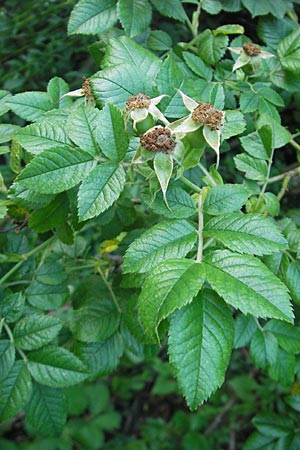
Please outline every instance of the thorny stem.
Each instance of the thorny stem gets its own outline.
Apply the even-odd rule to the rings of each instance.
[[[1,285],[13,274],[18,270],[29,257],[42,250],[55,240],[55,236],[53,236],[46,241],[44,241],[44,242],[27,253],[23,254],[22,257],[23,259],[21,260],[0,279],[0,285]]]
[[[216,186],[217,184],[217,183],[213,178],[205,167],[204,167],[199,161],[198,166],[200,169],[207,177],[213,186]]]
[[[186,178],[187,177],[182,176],[181,178],[180,176],[180,180],[185,184],[196,192],[201,192],[201,188]]]
[[[97,270],[107,288],[111,295],[113,301],[119,313],[120,311],[120,314],[122,310],[121,309],[114,293],[110,284],[107,280],[100,267],[98,265]]]
[[[203,203],[203,194],[204,193],[200,192],[198,198],[198,244],[197,257],[196,262],[199,263],[202,261],[203,241],[203,209],[202,211]]]

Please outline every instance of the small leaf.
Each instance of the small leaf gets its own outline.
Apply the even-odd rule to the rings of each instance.
[[[51,388],[37,383],[33,383],[32,393],[29,401],[25,408],[26,418],[26,424],[33,428],[35,432],[44,436],[56,436],[60,435],[66,422],[67,416],[67,400],[63,390]]]
[[[293,31],[280,42],[278,46],[278,53],[282,66],[286,69],[293,72],[297,72],[300,67],[300,32],[299,28],[297,28]]]
[[[152,10],[150,5],[147,0],[118,0],[117,7],[118,17],[121,23],[127,34],[131,37],[133,37],[145,31],[150,24],[152,16]]]
[[[278,437],[284,436],[294,430],[294,426],[291,418],[279,415],[273,414],[262,414],[262,413],[255,416],[253,420],[253,423],[260,433],[267,436]]]
[[[13,417],[23,409],[27,401],[31,391],[31,378],[27,368],[23,361],[17,361],[13,366],[4,380],[0,384],[0,421],[4,421]]]
[[[228,45],[228,36],[224,35],[219,35],[215,36],[211,30],[207,29],[199,35],[199,40],[201,43],[198,50],[198,54],[205,63],[209,65],[215,65],[221,58],[224,54]]]
[[[109,208],[119,197],[124,187],[125,181],[125,173],[123,167],[113,163],[103,163],[90,172],[89,176],[84,180],[80,187],[78,194],[78,212],[79,220],[82,221],[97,216]]]
[[[184,9],[180,1],[181,0],[164,0],[163,2],[159,0],[150,0],[151,2],[154,6],[160,13],[161,14],[170,18],[183,22],[186,20],[186,14]]]
[[[14,364],[15,360],[15,348],[13,344],[9,340],[5,340],[3,338],[0,342],[0,382],[6,378],[11,369]]]
[[[203,78],[210,81],[212,78],[212,70],[208,65],[203,62],[201,58],[189,52],[183,52],[182,55],[184,59],[184,60],[188,66],[194,73],[202,78]]]
[[[126,154],[129,143],[129,136],[125,128],[123,114],[119,108],[112,104],[108,104],[99,112],[99,124],[97,134],[97,140],[104,155],[112,161],[117,162],[121,161]]]
[[[196,213],[196,207],[195,202],[193,199],[186,191],[179,187],[169,187],[166,196],[167,202],[169,209],[167,207],[164,201],[162,193],[160,192],[157,194],[155,200],[149,205],[152,210],[157,214],[162,215],[167,218],[171,219],[180,218],[186,218],[191,216]]]
[[[300,328],[287,323],[282,321],[274,320],[270,320],[264,327],[265,330],[272,332],[276,337],[280,346],[287,352],[292,353],[296,353],[300,352]]]
[[[159,323],[177,309],[191,302],[193,298],[201,288],[204,281],[204,276],[202,266],[194,261],[185,259],[175,259],[161,263],[152,270],[147,278],[138,301],[138,305],[139,317],[147,335],[155,340]]]
[[[29,226],[34,229],[39,233],[42,233],[52,229],[61,224],[65,222],[67,218],[69,207],[69,203],[68,199],[66,195],[62,193],[56,197],[52,202],[43,208],[38,209],[31,214],[29,220]]]
[[[154,169],[157,177],[160,184],[161,188],[165,201],[167,201],[166,196],[166,194],[169,182],[171,178],[173,170],[173,160],[172,156],[164,153],[156,153],[155,157],[154,158]]]
[[[286,386],[290,387],[294,381],[295,375],[295,355],[288,353],[283,350],[279,349],[278,354],[277,360],[273,365],[269,367],[268,372],[269,377],[278,382]]]
[[[100,111],[94,107],[85,105],[82,105],[69,115],[65,128],[67,133],[69,137],[75,144],[84,149],[87,150],[93,154],[98,154],[99,150],[96,139],[96,134],[97,128],[100,124],[100,118],[99,120]]]
[[[263,160],[268,160],[269,156],[264,146],[261,138],[258,132],[256,131],[240,138],[241,143],[244,149],[247,153],[255,158]]]
[[[64,94],[68,93],[70,90],[68,83],[62,78],[58,77],[55,77],[50,80],[48,84],[47,89],[48,94],[51,99],[53,104],[53,108],[64,108],[69,106],[73,103],[71,98],[67,96],[64,96]]]
[[[234,344],[234,348],[240,348],[245,346],[249,343],[257,329],[257,325],[255,319],[251,315],[247,315],[239,314],[235,321],[235,331]]]
[[[203,209],[204,212],[211,215],[220,215],[226,213],[233,212],[239,210],[246,202],[249,196],[246,188],[243,186],[235,184],[226,184],[222,185],[218,185],[209,190],[205,198]]]
[[[91,154],[80,149],[73,151],[58,147],[54,149],[44,151],[33,159],[25,168],[17,178],[17,182],[22,186],[41,193],[58,193],[69,189],[75,186],[84,178],[88,175],[90,171],[96,163]]]
[[[71,386],[81,382],[88,377],[85,365],[73,354],[68,350],[61,347],[49,346],[28,354],[28,369],[32,376],[38,383],[51,387],[57,388]]]
[[[1,298],[0,305],[0,316],[4,317],[7,323],[11,323],[16,321],[22,316],[25,304],[25,298],[23,292],[18,292],[16,293],[11,293],[7,295],[3,298]]]
[[[170,318],[169,341],[169,351],[170,361],[175,368],[178,380],[189,407],[194,410],[204,401],[222,384],[229,361],[233,343],[234,327],[230,309],[216,294],[209,290],[202,290],[191,303],[172,314]]]
[[[192,249],[197,238],[197,233],[194,227],[185,220],[175,220],[162,222],[156,225],[144,233],[138,238],[132,242],[126,252],[123,265],[123,273],[133,272],[137,272],[141,273],[149,271],[161,262],[170,259],[184,257]]]
[[[100,2],[97,0],[80,0],[75,6],[71,13],[68,25],[68,34],[97,34],[105,32],[114,25],[117,20],[116,4],[116,0],[103,0]]]
[[[32,350],[37,349],[41,347],[46,344],[50,343],[58,334],[62,327],[61,321],[57,318],[49,316],[38,314],[32,314],[22,318],[16,325],[13,331],[13,334],[17,347],[27,350]]]
[[[246,178],[257,181],[263,181],[266,179],[268,170],[266,161],[262,161],[261,159],[257,159],[245,154],[241,154],[234,157],[234,161],[237,169],[245,173]]]
[[[232,137],[240,134],[243,133],[246,127],[246,122],[244,116],[240,111],[230,110],[226,110],[225,118],[225,122],[223,127],[222,130],[222,140],[226,140]]]
[[[294,261],[290,263],[285,275],[285,282],[287,285],[290,291],[292,297],[295,302],[299,304],[300,302],[300,261],[298,260],[299,261]]]
[[[16,125],[10,124],[0,124],[0,144],[4,143],[9,142],[18,131],[20,127]]]
[[[169,50],[172,46],[172,39],[169,34],[161,30],[155,30],[151,31],[147,39],[147,47],[152,50],[157,51],[165,51]]]
[[[267,367],[275,363],[277,358],[278,350],[278,343],[276,337],[272,333],[268,332],[262,332],[259,330],[257,330],[252,339],[250,347],[250,355],[252,359],[256,366],[266,371]]]
[[[31,305],[37,308],[44,310],[51,310],[56,309],[62,306],[67,299],[69,295],[69,290],[67,284],[62,284],[50,285],[41,283],[34,279],[29,286],[26,291],[26,295],[28,300]]]

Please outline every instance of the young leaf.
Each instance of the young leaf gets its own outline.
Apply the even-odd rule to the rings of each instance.
[[[23,409],[27,401],[30,394],[32,385],[31,382],[31,378],[27,368],[23,361],[17,361],[12,367],[5,379],[4,378],[0,384],[0,421],[4,421],[13,417]]]
[[[68,34],[97,34],[105,32],[114,25],[117,20],[116,4],[116,0],[103,0],[100,2],[97,0],[80,0],[75,6],[71,13],[68,25]]]
[[[147,335],[156,341],[157,331],[159,323],[177,309],[191,302],[193,298],[201,288],[204,281],[204,273],[201,265],[192,260],[182,259],[174,259],[162,263],[155,267],[150,273],[144,284],[141,294],[138,300],[138,309],[141,322]]]
[[[133,37],[145,31],[150,24],[152,16],[152,10],[150,5],[147,0],[118,0],[117,7],[118,17],[121,23],[127,34],[131,37]]]
[[[46,344],[50,343],[58,334],[62,327],[61,321],[57,318],[45,315],[37,314],[32,314],[22,318],[16,325],[13,331],[13,334],[17,347],[27,350],[34,350],[39,348]]]
[[[29,152],[33,154],[38,154],[45,150],[54,149],[52,148],[67,146],[71,144],[71,142],[68,138],[65,131],[63,124],[59,123],[56,121],[43,120],[43,121],[29,125],[23,128],[16,134],[15,138],[18,143],[25,149]]]
[[[78,197],[78,215],[80,222],[96,216],[108,209],[119,197],[124,187],[125,181],[125,173],[123,168],[114,163],[103,163],[95,168],[83,182],[79,188]]]
[[[235,254],[225,250],[226,251],[217,251],[204,259],[203,262],[207,266],[205,270],[207,279],[213,288],[226,302],[239,309],[245,314],[249,313],[256,317],[269,318],[275,318],[293,323],[293,313],[286,286],[259,260],[252,256]]]
[[[204,202],[203,211],[208,214],[213,215],[220,215],[226,213],[233,212],[239,210],[246,202],[249,196],[247,190],[244,186],[235,184],[224,184],[215,186],[208,192]]]
[[[4,339],[0,341],[0,382],[6,378],[9,372],[14,364],[15,360],[15,346],[8,340],[4,340]]]
[[[25,409],[26,419],[26,423],[38,433],[44,436],[58,436],[63,430],[67,417],[67,400],[64,391],[60,389],[56,389],[42,385],[37,383],[33,383],[31,397]]]
[[[46,111],[49,111],[54,108],[48,94],[44,92],[37,92],[26,92],[15,95],[8,100],[7,103],[12,111],[23,119],[27,121],[34,122],[40,119]]]
[[[59,77],[55,77],[50,80],[48,84],[47,89],[48,94],[51,99],[53,104],[53,108],[64,108],[69,106],[73,103],[71,98],[67,96],[64,96],[64,94],[68,93],[70,90],[68,83],[66,83],[64,79]]]
[[[78,184],[81,180],[87,176],[96,163],[96,162],[91,154],[80,149],[72,151],[58,147],[54,149],[44,151],[33,159],[25,168],[17,178],[17,181],[20,185],[41,193],[59,193],[69,189]]]
[[[160,184],[164,199],[167,201],[166,198],[166,194],[169,182],[171,178],[173,169],[173,160],[172,156],[164,153],[156,153],[155,157],[154,158],[154,169],[157,177]]]
[[[101,126],[99,120],[100,111],[92,106],[82,105],[69,115],[66,125],[66,131],[70,139],[77,145],[83,149],[87,150],[95,155],[99,153],[99,150],[96,139],[96,133],[97,127]]]
[[[57,388],[70,386],[81,382],[88,377],[85,365],[73,354],[68,350],[62,347],[48,346],[30,353],[28,355],[28,369],[32,376],[38,383],[51,387]]]
[[[256,366],[266,371],[267,367],[275,363],[277,359],[278,353],[278,342],[276,338],[272,333],[268,332],[262,332],[258,329],[251,340],[250,351],[250,355],[252,359]]]
[[[234,326],[229,307],[214,293],[209,290],[202,290],[192,302],[185,306],[179,311],[174,312],[170,317],[169,340],[169,351],[170,361],[175,368],[177,378],[189,407],[194,410],[204,401],[222,384],[231,353],[234,333]]]
[[[185,257],[188,252],[192,249],[197,237],[197,233],[194,227],[185,220],[177,220],[173,221],[165,221],[158,224],[145,232],[130,245],[126,252],[123,265],[123,273],[134,272],[144,273],[150,270],[160,263],[166,260],[176,258]]]
[[[212,218],[205,226],[203,231],[204,235],[221,241],[227,247],[231,250],[241,253],[255,254],[260,256],[284,250],[287,246],[287,242],[280,232],[279,228],[270,220],[262,216],[254,214],[242,215],[235,212],[230,214],[226,214]]]
[[[108,104],[99,112],[99,120],[97,134],[97,140],[104,155],[112,161],[117,162],[121,161],[126,154],[129,143],[129,136],[125,128],[123,114],[119,108],[112,104]]]

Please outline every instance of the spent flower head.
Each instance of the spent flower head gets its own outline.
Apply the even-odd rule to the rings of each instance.
[[[86,104],[95,105],[95,100],[92,92],[90,79],[85,77],[83,77],[83,82],[81,88],[69,92],[65,94],[60,98],[62,98],[66,96],[75,97],[80,97],[84,96],[85,98],[85,102]]]
[[[231,52],[239,55],[238,59],[236,60],[232,70],[233,72],[238,69],[247,65],[250,64],[255,68],[259,64],[261,59],[268,59],[276,56],[266,51],[261,50],[261,49],[258,45],[251,43],[245,43],[240,47],[227,47]]]
[[[152,152],[157,152],[170,153],[176,148],[176,143],[171,134],[170,130],[164,127],[160,126],[156,126],[140,136],[140,143],[142,147]]]
[[[162,98],[166,96],[165,94],[154,98],[152,98],[145,94],[140,93],[131,97],[126,101],[125,114],[131,118],[133,122],[133,127],[136,131],[136,124],[146,119],[149,114],[156,120],[160,120],[162,123],[166,124],[170,123],[168,121],[157,107],[156,105],[160,102]]]

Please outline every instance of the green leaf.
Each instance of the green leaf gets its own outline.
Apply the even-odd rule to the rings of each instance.
[[[123,273],[137,272],[142,273],[150,270],[160,263],[166,260],[176,258],[185,257],[193,247],[197,238],[197,233],[195,229],[191,224],[184,220],[174,220],[161,222],[152,227],[135,240],[130,245],[126,252],[123,264]]]
[[[66,131],[70,139],[77,145],[93,154],[99,154],[99,149],[97,144],[96,135],[96,131],[98,127],[103,125],[100,122],[100,111],[94,107],[85,105],[82,105],[69,115],[66,125]]]
[[[172,39],[169,34],[161,30],[155,30],[151,31],[147,39],[147,47],[152,50],[157,51],[165,51],[169,50],[172,46]]]
[[[202,290],[192,302],[171,315],[169,333],[169,350],[170,362],[175,368],[177,378],[189,407],[194,410],[204,401],[222,384],[231,353],[234,333],[234,326],[229,307],[214,293],[209,290]]]
[[[139,317],[147,335],[154,340],[158,337],[157,330],[159,323],[177,309],[191,302],[202,286],[204,279],[203,271],[201,265],[192,260],[182,259],[175,259],[163,262],[157,266],[151,271],[144,284],[138,302]]]
[[[252,419],[253,423],[260,433],[267,436],[278,437],[284,436],[294,430],[294,426],[292,420],[288,417],[284,417],[281,415],[271,414],[273,413],[263,414],[262,413],[257,415]]]
[[[1,340],[0,341],[0,382],[6,378],[11,369],[14,364],[15,360],[15,348],[13,344],[8,340],[3,340],[5,339]]]
[[[68,350],[61,347],[49,346],[28,354],[28,369],[34,379],[39,383],[47,386],[56,388],[63,387],[67,387],[81,382],[88,377],[85,365],[73,354]]]
[[[276,0],[276,4],[271,0],[263,0],[258,2],[257,0],[242,0],[243,5],[247,8],[253,17],[261,15],[266,15],[270,13],[276,17],[283,18],[286,12],[290,9],[292,9],[292,3],[288,0]]]
[[[0,124],[0,144],[4,143],[9,142],[18,131],[20,127],[16,125],[10,124]]]
[[[246,315],[239,314],[235,321],[235,331],[234,344],[234,348],[240,348],[245,346],[249,343],[257,329],[257,325],[255,319],[250,315]]]
[[[256,92],[250,91],[252,90],[246,91],[241,93],[240,100],[240,105],[242,112],[246,114],[247,113],[254,112],[257,110],[259,101],[259,97]]]
[[[274,137],[274,148],[279,148],[285,145],[290,142],[291,138],[291,135],[289,131],[278,123],[278,121],[268,114],[262,114],[256,123],[256,127],[260,130],[263,126],[268,125],[266,126],[272,127],[272,133]]]
[[[262,450],[260,449],[268,450],[272,450],[274,447],[276,439],[272,436],[269,435],[267,436],[257,432],[253,432],[247,440],[244,447],[244,450]]]
[[[61,283],[65,281],[67,277],[67,274],[64,269],[64,266],[60,263],[56,261],[55,262],[49,261],[50,262],[45,262],[43,265],[38,268],[35,274],[35,277],[38,282],[51,285],[56,285]]]
[[[124,351],[124,343],[120,333],[116,333],[107,339],[100,342],[87,344],[81,343],[75,343],[75,353],[85,364],[88,368],[89,372],[93,374],[93,378],[107,375],[116,368]]]
[[[265,330],[272,332],[276,337],[280,346],[288,353],[296,353],[300,352],[300,331],[299,327],[296,327],[285,322],[276,320],[270,320],[264,327]]]
[[[264,370],[269,366],[275,363],[277,358],[278,352],[278,342],[276,338],[272,333],[268,332],[262,332],[258,329],[251,340],[250,351],[250,355],[252,359],[256,366]]]
[[[268,101],[270,103],[274,105],[279,107],[283,107],[285,106],[284,102],[282,98],[277,92],[270,88],[264,83],[255,83],[255,88],[257,88],[257,91],[261,97]]]
[[[166,194],[169,182],[171,178],[173,170],[173,159],[171,155],[163,153],[156,153],[154,158],[154,162],[153,164],[155,173],[160,184],[161,189],[165,200],[166,202]]]
[[[71,98],[67,96],[64,96],[64,94],[68,93],[70,90],[68,83],[66,83],[64,79],[59,77],[55,77],[50,80],[48,84],[47,89],[48,94],[51,99],[53,104],[53,108],[64,108],[70,106],[73,102]]]
[[[52,148],[67,146],[71,144],[71,142],[68,138],[65,131],[63,124],[56,122],[52,122],[44,120],[43,121],[29,125],[23,128],[16,134],[15,138],[18,143],[25,149],[29,152],[33,154],[38,154],[45,150],[54,149]]]
[[[75,311],[70,326],[72,332],[75,338],[83,342],[95,342],[104,340],[111,336],[115,332],[119,325],[120,319],[120,315],[111,300],[110,301],[100,296],[93,301],[89,301],[81,307]]]
[[[26,92],[15,95],[8,100],[7,103],[12,111],[23,119],[27,121],[34,122],[40,119],[46,111],[49,111],[54,108],[47,93],[41,92],[35,91],[37,92]]]
[[[269,254],[283,250],[287,247],[287,242],[280,232],[279,228],[270,220],[263,216],[255,214],[250,214],[244,215],[236,213],[234,214],[225,214],[211,219],[204,227],[204,235],[219,240],[229,249],[240,253],[244,253],[260,255]]]
[[[266,179],[268,170],[266,161],[259,159],[254,158],[251,156],[245,154],[241,154],[234,157],[234,161],[237,169],[245,173],[246,178],[257,181],[263,181]]]
[[[275,318],[293,323],[293,313],[286,286],[259,260],[252,256],[235,254],[226,250],[215,252],[211,255],[204,258],[203,263],[208,266],[205,269],[207,279],[213,288],[226,302],[239,309],[245,314],[251,314],[256,317],[267,318]]]
[[[188,66],[194,73],[202,78],[203,78],[210,81],[212,78],[212,69],[207,65],[203,62],[201,58],[189,52],[183,52],[182,55],[184,59],[184,60]]]
[[[269,156],[265,148],[262,140],[258,132],[256,131],[240,138],[241,143],[244,149],[247,153],[255,158],[263,160],[268,160]]]
[[[203,0],[200,7],[208,13],[212,15],[218,14],[221,11],[222,7],[220,0]]]
[[[224,35],[217,35],[215,36],[211,30],[207,29],[199,35],[199,42],[202,42],[198,50],[198,54],[205,63],[209,65],[215,65],[221,58],[225,54],[226,48],[228,45],[228,36]]]
[[[291,296],[295,302],[299,304],[300,302],[300,261],[294,261],[290,263],[285,275],[285,282],[290,290]]]
[[[115,162],[118,162],[122,160],[126,154],[129,144],[129,136],[125,128],[123,115],[120,109],[112,104],[108,104],[99,112],[99,120],[100,126],[98,126],[97,135],[97,142],[99,143],[101,150],[107,158]]]
[[[226,110],[225,117],[225,121],[221,136],[223,140],[226,140],[232,137],[240,134],[243,133],[246,127],[246,122],[244,116],[240,111],[230,110]]]
[[[125,173],[123,168],[114,163],[103,163],[96,167],[83,182],[79,188],[78,197],[78,216],[80,221],[83,221],[98,215],[109,208],[119,197],[124,187],[125,181]]]
[[[226,213],[233,212],[239,210],[246,202],[249,196],[247,190],[244,186],[235,184],[226,184],[222,185],[218,185],[209,190],[205,198],[203,209],[204,212],[211,215],[220,215]]]
[[[5,113],[9,111],[10,108],[8,107],[6,102],[12,97],[9,91],[5,90],[0,90],[0,116],[4,115]]]
[[[4,317],[7,323],[15,322],[22,316],[25,304],[25,298],[22,292],[15,293],[11,293],[7,295],[3,298],[1,298],[0,305],[0,316]]]
[[[31,378],[27,368],[23,361],[16,361],[6,377],[0,384],[0,421],[4,421],[13,417],[23,409],[27,401],[31,391]]]
[[[300,67],[300,32],[299,28],[297,28],[293,31],[280,42],[278,46],[278,53],[282,66],[286,69],[292,72],[297,72]]]
[[[68,25],[68,34],[96,34],[103,33],[113,26],[117,22],[116,0],[103,0],[100,2],[97,0],[80,0],[75,6],[71,13]]]
[[[56,389],[42,385],[37,383],[33,383],[32,391],[30,399],[25,409],[26,419],[26,424],[33,428],[36,433],[45,436],[59,436],[63,430],[67,417],[67,400],[64,391],[60,389]]]
[[[72,151],[64,148],[57,148],[50,150],[46,150],[34,158],[25,168],[17,178],[16,180],[20,185],[41,193],[58,193],[69,189],[78,184],[81,180],[87,176],[96,163],[92,155],[80,149]]]
[[[37,314],[32,314],[22,318],[16,325],[13,331],[14,339],[17,347],[27,350],[34,350],[39,348],[46,344],[50,343],[58,334],[62,327],[61,321],[57,318],[45,315]]]
[[[166,205],[161,192],[157,193],[155,200],[149,205],[152,210],[157,214],[162,215],[167,218],[173,219],[178,218],[186,218],[191,216],[196,213],[196,207],[195,202],[193,199],[186,191],[179,187],[169,187],[169,188],[166,194],[166,198],[169,209]]]
[[[118,0],[117,7],[118,17],[121,23],[127,34],[131,37],[133,37],[145,31],[150,24],[152,16],[152,10],[150,5],[147,0]]]
[[[245,30],[243,26],[235,24],[228,24],[220,26],[214,30],[214,33],[215,35],[220,34],[244,34]]]
[[[29,219],[29,226],[34,229],[39,233],[45,232],[54,228],[65,221],[68,215],[69,203],[67,196],[64,194],[59,195],[53,200],[50,204],[43,208],[38,209],[32,213]]]
[[[150,0],[151,2],[154,6],[159,12],[161,14],[170,18],[183,22],[186,20],[186,14],[184,9],[180,1],[181,0],[164,0],[163,2],[159,0]]]
[[[37,308],[44,310],[51,310],[56,309],[62,306],[67,299],[69,295],[69,290],[67,285],[65,284],[50,285],[41,283],[35,280],[33,280],[29,286],[26,291],[26,295],[28,300],[31,305]]]
[[[289,386],[289,387],[293,384],[295,377],[295,357],[293,354],[285,352],[284,350],[279,349],[277,359],[275,363],[268,369],[268,373],[269,377],[278,382],[279,382],[285,386]]]

